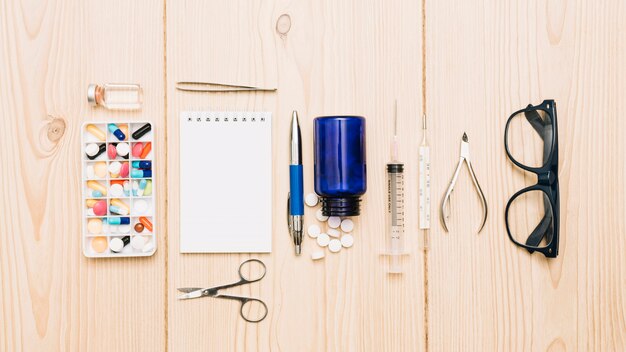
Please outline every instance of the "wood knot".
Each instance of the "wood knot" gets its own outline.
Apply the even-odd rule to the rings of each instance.
[[[47,136],[48,140],[54,143],[58,142],[63,136],[66,129],[66,123],[64,119],[56,117],[50,116],[51,120],[47,123]]]
[[[279,35],[281,35],[281,37],[285,37],[289,31],[291,27],[291,19],[290,15],[286,14],[282,14],[278,19],[276,23],[276,30]]]

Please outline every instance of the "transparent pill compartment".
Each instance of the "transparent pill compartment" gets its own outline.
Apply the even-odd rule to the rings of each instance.
[[[82,246],[84,256],[92,258],[135,257],[153,256],[157,249],[156,196],[155,164],[153,158],[153,124],[149,122],[129,122],[85,122],[81,129],[81,148],[82,180],[81,184],[82,202]],[[128,151],[127,155],[120,155],[109,150],[110,146],[116,147],[121,144],[127,144],[120,149],[122,153]],[[144,148],[149,148],[144,154],[134,153],[133,148],[139,144]],[[143,148],[137,148],[134,152],[138,152]],[[121,133],[125,136],[120,141]],[[137,232],[136,227],[143,229]],[[100,154],[94,156],[94,151]]]

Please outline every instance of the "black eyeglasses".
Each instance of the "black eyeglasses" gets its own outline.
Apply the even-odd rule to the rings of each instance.
[[[512,114],[506,123],[505,136],[505,146],[508,157],[515,165],[524,170],[537,175],[537,184],[525,188],[515,193],[508,201],[505,212],[505,219],[508,235],[515,244],[526,249],[531,253],[537,251],[550,258],[557,257],[559,240],[559,197],[558,174],[558,139],[556,106],[554,100],[546,100],[538,106],[529,106]]]

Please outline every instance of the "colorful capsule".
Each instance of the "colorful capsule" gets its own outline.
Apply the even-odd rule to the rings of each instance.
[[[114,206],[121,208],[123,208],[126,212],[126,214],[121,214],[124,215],[130,213],[130,207],[125,203],[118,199],[112,199],[111,201],[111,205]],[[118,214],[120,214],[119,212]]]
[[[127,138],[126,137],[123,132],[119,129],[117,125],[113,123],[107,125],[109,130],[118,140],[123,141]]]
[[[144,196],[144,192],[147,185],[147,181],[144,179],[142,179],[139,183],[139,185],[137,195],[140,196]]]
[[[128,139],[129,133],[128,126],[126,125],[119,125],[118,128],[123,132],[125,136],[125,140]]]
[[[145,188],[143,192],[143,196],[150,196],[152,193],[152,182],[151,180],[147,180]]]
[[[112,214],[123,215],[128,215],[128,211],[122,207],[111,205],[109,208],[109,209]]]
[[[144,225],[145,229],[146,229],[151,232],[152,232],[153,228],[152,223],[145,217],[140,217],[139,220],[140,223]]]
[[[87,181],[87,187],[93,190],[92,194],[95,194],[95,192],[100,192],[100,196],[105,195],[107,194],[106,187],[103,186],[103,185],[96,181]]]
[[[141,159],[145,159],[149,154],[151,150],[151,144],[152,143],[148,142],[143,146],[143,150],[140,156]]]
[[[131,177],[134,178],[147,178],[152,177],[152,171],[150,170],[138,170],[136,169],[131,171]]]
[[[142,137],[151,130],[151,124],[148,123],[141,127],[132,134],[132,138],[135,139],[139,139]]]
[[[96,126],[92,124],[88,124],[85,129],[101,141],[105,141],[106,139],[106,134]]]
[[[129,181],[124,181],[123,185],[124,193],[126,196],[130,196],[131,192],[131,186]]]
[[[133,161],[132,164],[133,167],[139,169],[151,169],[151,161]]]
[[[128,217],[112,217],[108,219],[108,224],[113,225],[129,225],[130,223],[130,218]]]

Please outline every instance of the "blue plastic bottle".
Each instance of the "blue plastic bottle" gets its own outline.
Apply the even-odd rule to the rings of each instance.
[[[323,214],[327,216],[356,216],[360,214],[360,207],[361,197],[366,191],[366,149],[365,118],[357,116],[329,116],[314,118],[314,184],[316,193],[320,196]]]

